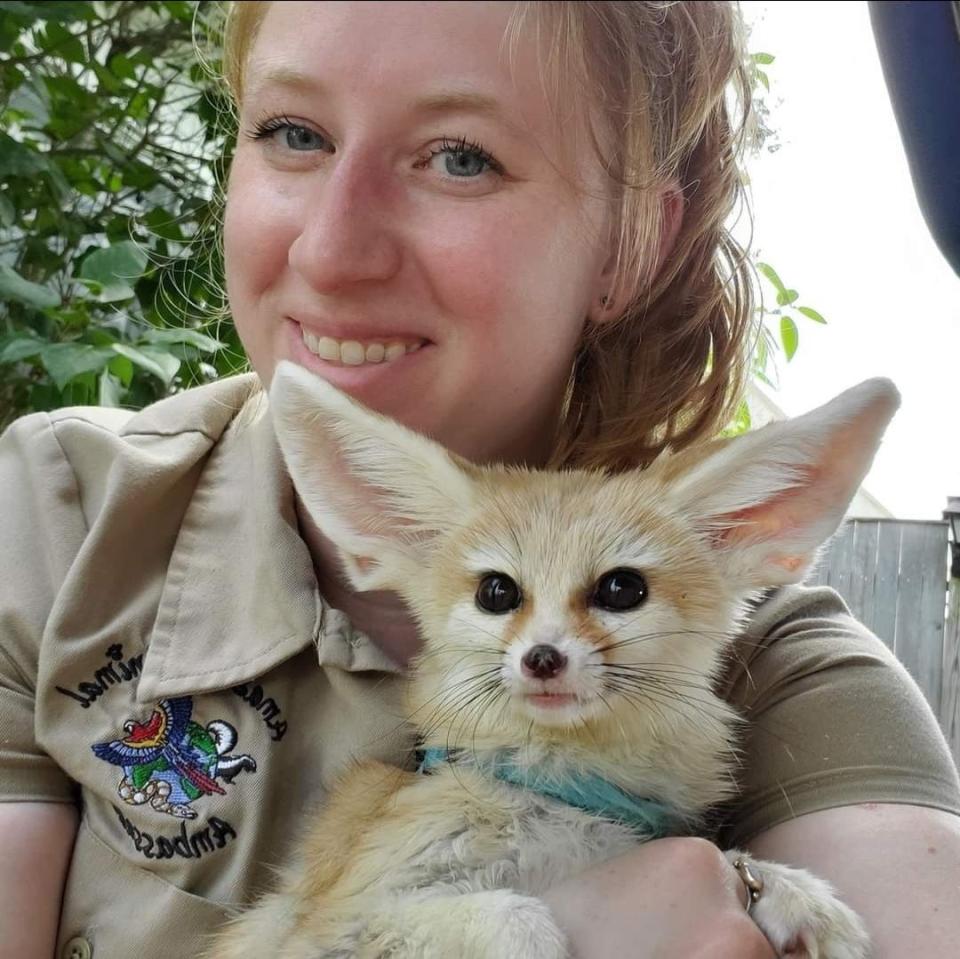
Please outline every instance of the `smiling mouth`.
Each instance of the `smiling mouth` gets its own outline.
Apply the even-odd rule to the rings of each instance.
[[[335,365],[350,366],[385,364],[418,350],[427,342],[423,339],[392,339],[383,341],[367,340],[362,341],[349,339],[342,340],[327,336],[318,336],[301,327],[303,342],[309,351],[325,361]]]

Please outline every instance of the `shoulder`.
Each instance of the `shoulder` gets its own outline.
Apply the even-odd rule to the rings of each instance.
[[[0,440],[0,461],[5,456],[20,479],[13,476],[0,496],[12,494],[12,487],[28,485],[43,499],[52,495],[61,506],[72,504],[80,508],[88,526],[101,505],[107,487],[122,485],[142,486],[181,474],[203,459],[260,389],[256,375],[244,374],[180,392],[139,411],[97,407],[67,407],[48,413],[32,413],[14,422]]]
[[[852,684],[869,684],[883,677],[883,681],[911,696],[915,693],[913,682],[890,648],[854,616],[839,593],[827,586],[791,585],[770,590],[753,603],[741,630],[730,647],[726,668],[718,682],[718,693],[737,709],[755,716],[775,704],[782,704],[787,698],[801,697],[815,687],[822,692],[831,688],[841,699]]]
[[[823,625],[834,624],[848,625],[855,622],[844,600],[834,589],[826,586],[790,585],[768,590],[752,601],[744,632],[754,637],[776,633],[778,629],[799,621],[814,621]]]
[[[243,374],[188,389],[172,395],[138,411],[100,407],[66,407],[47,414],[33,414],[18,422],[36,422],[45,417],[59,434],[72,427],[89,432],[108,432],[132,442],[139,436],[177,436],[187,433],[199,433],[215,441],[252,396],[260,390],[259,381],[255,374]]]

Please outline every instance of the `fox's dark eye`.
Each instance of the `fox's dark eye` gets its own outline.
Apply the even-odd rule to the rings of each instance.
[[[509,612],[519,607],[522,599],[519,587],[508,575],[500,573],[491,573],[484,576],[479,585],[476,595],[476,602],[479,608],[487,612],[498,614]]]
[[[638,572],[628,569],[616,569],[605,574],[597,581],[592,598],[592,604],[613,611],[624,611],[633,609],[641,605],[647,599],[648,587],[645,578]]]

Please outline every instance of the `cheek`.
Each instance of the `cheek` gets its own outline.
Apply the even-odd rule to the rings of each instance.
[[[463,333],[486,339],[489,345],[516,359],[515,348],[530,343],[542,359],[545,350],[571,351],[579,337],[588,302],[596,255],[577,234],[569,216],[549,215],[549,205],[523,204],[518,210],[511,207],[505,202],[491,201],[485,210],[480,203],[471,216],[434,217],[429,235],[418,235],[419,258],[427,267],[434,292],[445,308],[468,323]],[[490,344],[489,332],[496,331],[499,342]]]
[[[234,160],[228,188],[223,233],[226,283],[235,320],[242,335],[252,319],[256,304],[256,297],[271,287],[286,268],[289,248],[299,231],[295,213],[297,205],[295,200],[268,186],[268,178],[258,173],[255,157],[241,149]]]

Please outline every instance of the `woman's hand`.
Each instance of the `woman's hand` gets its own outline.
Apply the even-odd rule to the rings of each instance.
[[[593,868],[551,889],[542,897],[569,936],[575,959],[708,959],[776,959],[773,949],[745,911],[745,890],[739,877],[718,848],[704,840],[693,838],[672,838],[648,842],[629,854]]]

